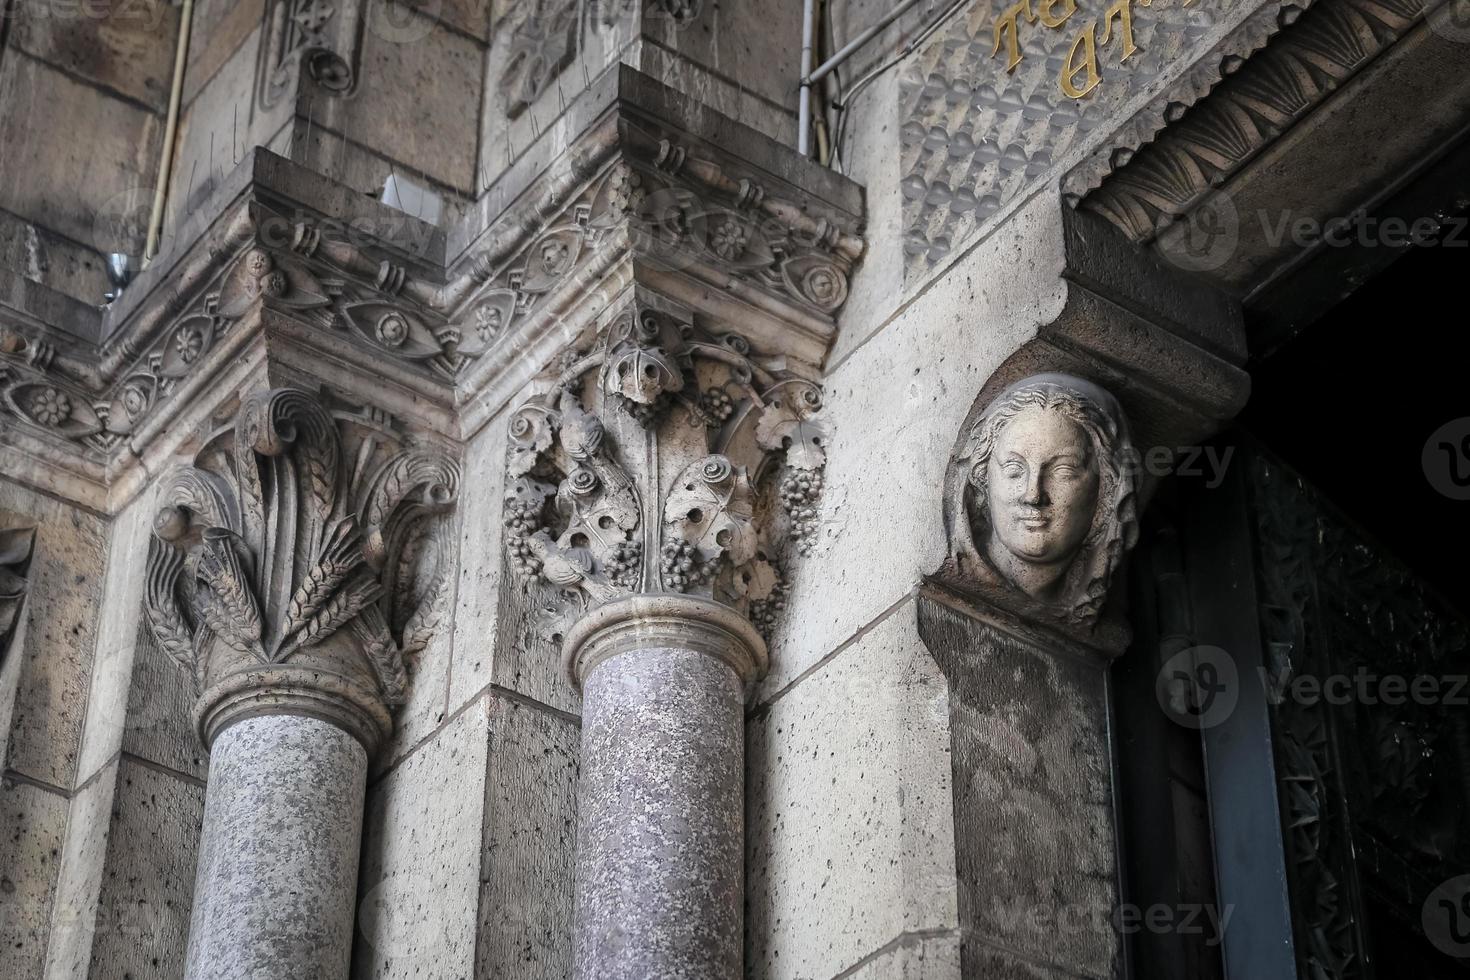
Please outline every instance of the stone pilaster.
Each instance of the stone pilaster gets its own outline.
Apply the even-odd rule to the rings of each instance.
[[[202,439],[191,464],[167,474],[159,500],[144,600],[146,615],[159,644],[197,683],[194,723],[211,757],[188,958],[189,978],[280,976],[345,977],[349,966],[367,759],[392,730],[391,710],[405,695],[404,657],[423,647],[438,615],[443,583],[439,516],[453,504],[458,491],[458,466],[442,449],[407,441],[378,410],[329,409],[322,400],[300,389],[278,388],[247,394],[230,424]]]
[[[851,190],[754,132],[714,139],[713,117],[646,99],[642,81],[625,73],[616,102],[588,116],[589,127],[567,152],[576,169],[547,187],[562,204],[532,213],[537,231],[491,229],[485,243],[504,249],[487,276],[453,297],[451,317],[467,342],[490,344],[482,366],[512,350],[546,364],[508,417],[504,525],[512,596],[502,628],[548,658],[560,647],[566,678],[581,695],[582,745],[574,908],[574,975],[583,980],[663,980],[691,976],[736,980],[743,975],[744,711],[747,695],[767,669],[764,635],[778,623],[791,570],[811,548],[826,452],[818,373],[862,243],[845,203]],[[521,200],[540,201],[536,184]]]

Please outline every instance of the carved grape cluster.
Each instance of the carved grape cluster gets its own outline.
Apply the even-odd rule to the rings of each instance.
[[[681,540],[669,540],[663,545],[661,568],[665,586],[675,591],[684,592],[691,588],[707,584],[713,577],[717,563],[703,561],[692,543]]]
[[[800,554],[809,555],[816,543],[818,510],[816,504],[821,494],[823,483],[822,470],[793,468],[788,470],[782,479],[779,490],[784,507],[791,519],[791,539]]]
[[[503,522],[506,532],[506,547],[516,573],[524,579],[532,579],[540,574],[542,563],[530,545],[530,537],[540,529],[540,504],[536,500],[510,496],[506,499]]]
[[[713,422],[712,427],[717,427],[724,424],[734,411],[734,401],[725,389],[720,387],[711,387],[702,394],[700,403],[703,410]]]
[[[642,428],[652,428],[666,409],[669,401],[667,394],[660,394],[652,403],[646,404],[638,402],[614,392],[608,396],[619,405],[623,411],[635,420]]]
[[[632,590],[637,587],[641,571],[643,548],[641,540],[625,540],[617,544],[610,558],[604,565],[610,580],[619,587]]]
[[[750,621],[762,635],[769,641],[786,609],[788,588],[783,576],[765,599],[753,601],[750,605],[749,614]]]

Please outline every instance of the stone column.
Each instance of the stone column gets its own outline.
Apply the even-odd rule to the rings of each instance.
[[[211,750],[208,789],[186,969],[189,978],[303,977],[316,978],[347,977],[352,946],[357,873],[368,755],[363,745],[337,725],[304,715],[282,714],[249,717],[218,733]]]
[[[367,766],[370,756],[392,731],[391,709],[405,694],[404,656],[425,645],[446,570],[439,566],[440,515],[457,493],[458,467],[437,449],[408,446],[383,413],[331,411],[305,391],[278,388],[246,397],[231,429],[208,440],[193,462],[165,477],[145,588],[145,612],[158,642],[203,689],[194,711],[197,730],[211,756],[186,968],[188,980],[251,980],[262,977],[343,980],[349,971]]]
[[[572,679],[583,691],[582,767],[575,894],[575,976],[581,980],[667,980],[690,977],[737,980],[741,977],[744,829],[744,706],[746,689],[765,670],[765,641],[742,615],[720,603],[685,595],[633,596],[598,608],[581,619],[567,637],[565,651]]]

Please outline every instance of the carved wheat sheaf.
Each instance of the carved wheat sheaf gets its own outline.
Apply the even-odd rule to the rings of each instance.
[[[407,445],[380,413],[332,411],[311,393],[277,388],[244,398],[232,427],[200,450],[193,465],[178,469],[165,481],[150,554],[144,603],[146,616],[162,648],[206,687],[235,672],[291,662],[302,653],[348,659],[340,665],[345,675],[366,668],[387,704],[400,702],[407,686],[403,655],[422,649],[440,616],[446,576],[444,548],[424,543],[438,540],[440,519],[458,497],[458,463],[437,448]],[[405,624],[396,635],[390,624]]]

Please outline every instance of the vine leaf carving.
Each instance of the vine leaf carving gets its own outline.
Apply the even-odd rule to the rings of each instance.
[[[743,565],[756,555],[758,540],[754,519],[754,496],[743,468],[735,468],[725,456],[712,455],[696,462],[686,469],[667,498],[665,509],[665,522],[695,548],[705,562],[727,555],[735,565]]]
[[[787,464],[795,468],[810,470],[820,469],[825,463],[826,425],[814,416],[821,406],[820,392],[813,383],[802,381],[793,381],[779,387],[757,421],[756,437],[760,446],[768,450],[785,449]]]

